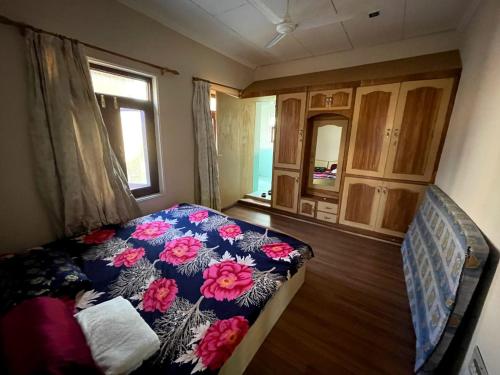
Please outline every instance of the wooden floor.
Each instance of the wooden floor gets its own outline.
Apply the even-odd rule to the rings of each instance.
[[[224,212],[230,216],[260,225],[269,226],[298,238],[312,246],[315,256],[307,265],[306,281],[271,332],[247,369],[246,374],[392,374],[397,375],[412,374],[415,342],[403,275],[400,252],[398,246],[325,228],[279,215],[270,214],[241,206],[236,206]]]

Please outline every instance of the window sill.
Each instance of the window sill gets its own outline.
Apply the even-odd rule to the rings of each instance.
[[[163,197],[163,195],[160,191],[160,193],[156,193],[149,195],[148,195],[141,197],[136,198],[136,200],[138,203],[158,198]]]

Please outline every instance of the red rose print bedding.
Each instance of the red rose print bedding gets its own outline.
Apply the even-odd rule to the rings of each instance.
[[[241,341],[267,302],[284,282],[296,272],[313,254],[309,246],[289,236],[234,219],[200,206],[182,204],[172,208],[133,220],[122,226],[110,226],[71,240],[71,246],[80,248],[83,260],[82,269],[92,282],[92,289],[84,294],[82,307],[87,307],[118,296],[128,299],[157,334],[161,342],[161,349],[134,373],[184,374],[217,372]]]

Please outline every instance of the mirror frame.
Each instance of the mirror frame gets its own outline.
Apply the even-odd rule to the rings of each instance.
[[[324,118],[312,119],[312,135],[309,153],[309,164],[307,176],[307,189],[320,193],[321,191],[325,191],[338,193],[340,190],[340,186],[342,175],[342,170],[344,161],[345,145],[347,135],[347,131],[349,123],[349,119],[343,116],[333,116],[330,118]],[[328,125],[338,125],[333,123],[338,121],[342,123],[341,127],[342,131],[339,150],[337,168],[337,173],[334,185],[330,186],[326,185],[313,185],[313,179],[315,163],[315,156],[316,152],[318,128]]]

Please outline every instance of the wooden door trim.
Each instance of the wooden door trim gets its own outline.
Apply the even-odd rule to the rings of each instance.
[[[393,83],[391,84],[360,87],[356,89],[356,94],[354,111],[349,143],[349,151],[348,155],[346,173],[367,176],[378,177],[382,177],[384,174],[387,157],[387,151],[390,144],[390,137],[385,136],[380,154],[380,159],[378,169],[377,171],[371,171],[356,169],[352,167],[352,165],[356,150],[355,149],[356,137],[358,129],[358,124],[361,107],[361,98],[363,95],[379,91],[391,93],[388,110],[387,109],[386,130],[392,131],[399,90],[402,83]]]

